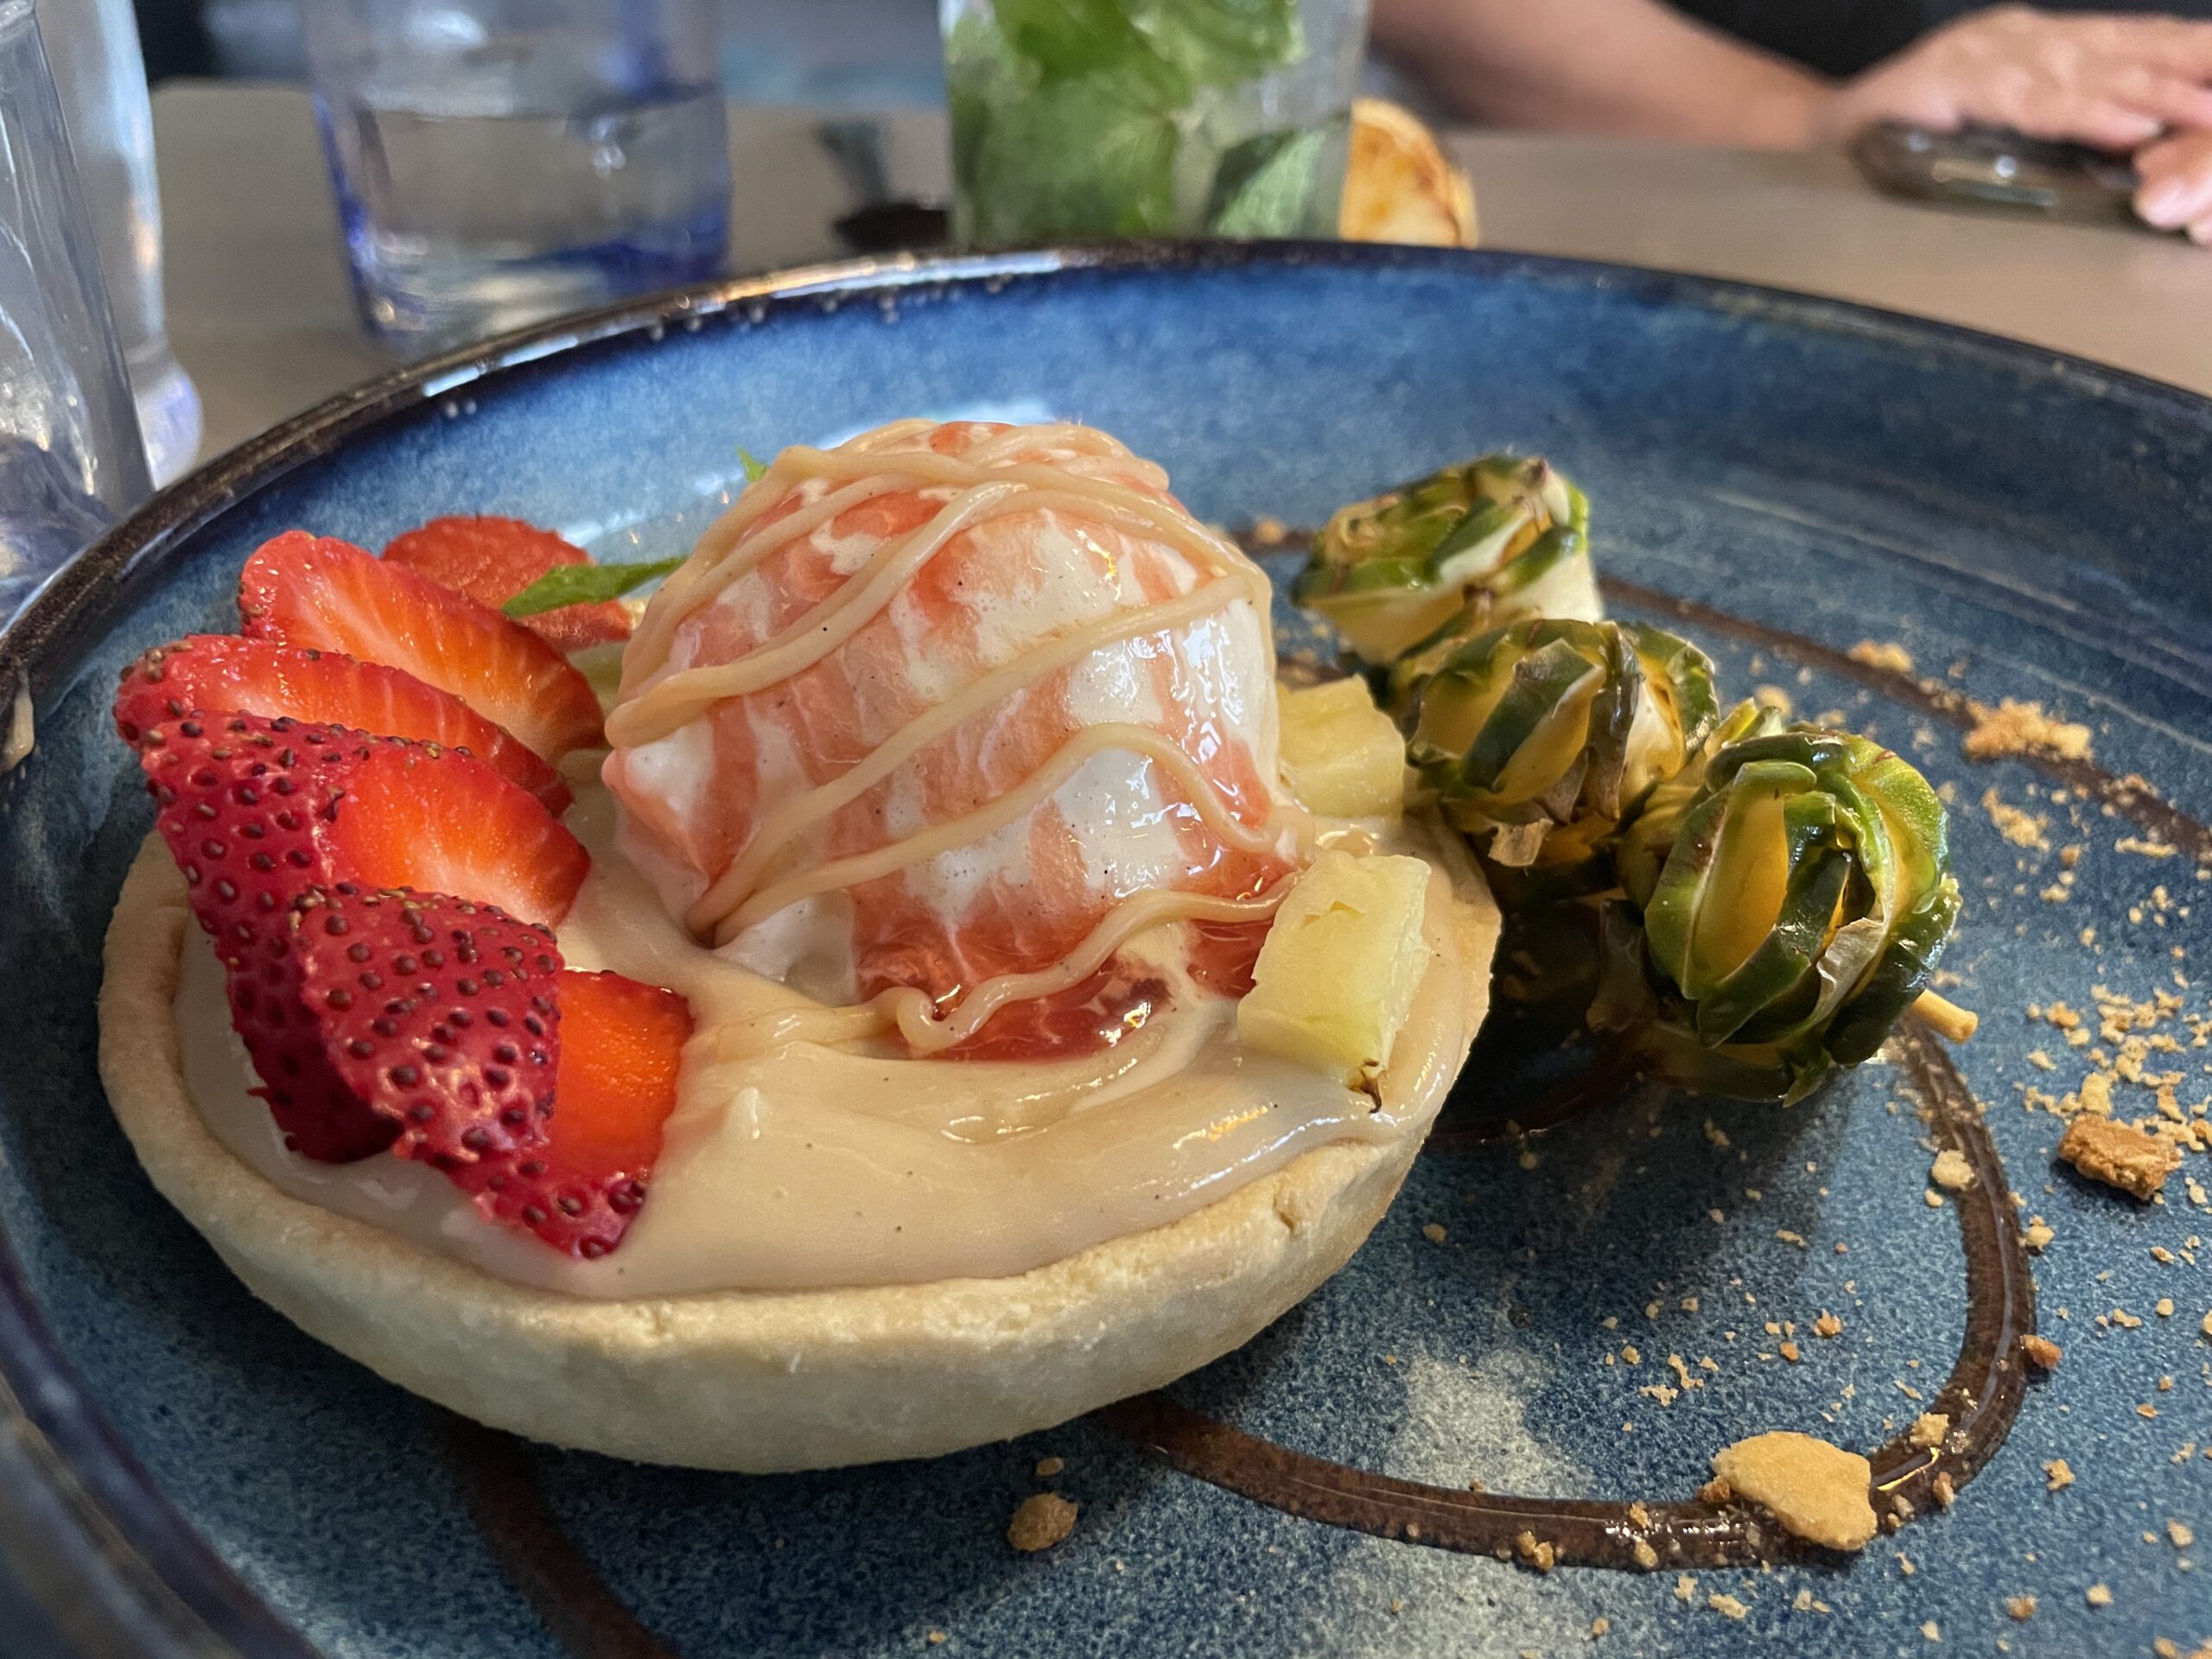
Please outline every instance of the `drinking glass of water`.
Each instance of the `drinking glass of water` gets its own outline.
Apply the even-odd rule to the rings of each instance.
[[[197,391],[168,344],[162,283],[162,237],[148,87],[131,0],[36,0],[36,13],[58,92],[105,281],[111,311],[136,400],[149,463],[156,485],[175,480],[191,465],[200,441],[201,411]]]
[[[371,330],[410,350],[454,344],[558,314],[713,276],[725,256],[730,187],[724,108],[717,73],[716,0],[317,0],[302,8],[315,92],[362,316]]]
[[[60,105],[29,0],[0,0],[0,622],[4,624],[41,581],[149,493],[150,485],[124,363],[103,283],[95,240],[65,134]]]

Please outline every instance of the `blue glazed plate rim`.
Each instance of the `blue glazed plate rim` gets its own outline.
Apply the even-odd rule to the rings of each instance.
[[[1947,353],[2060,381],[2085,394],[2212,426],[2212,397],[2063,352],[1932,320],[1808,293],[1640,266],[1490,250],[1464,251],[1340,243],[1134,243],[987,254],[869,257],[711,283],[547,322],[395,371],[328,400],[215,458],[162,492],[53,575],[0,634],[0,727],[66,667],[114,602],[161,574],[168,553],[227,507],[303,463],[331,454],[359,430],[522,366],[754,304],[769,315],[825,298],[939,286],[975,289],[1091,272],[1175,272],[1255,267],[1427,268],[1621,293],[1654,305],[1688,306]],[[149,1659],[312,1659],[315,1650],[264,1606],[184,1519],[94,1404],[46,1325],[0,1231],[0,1552],[86,1654]]]

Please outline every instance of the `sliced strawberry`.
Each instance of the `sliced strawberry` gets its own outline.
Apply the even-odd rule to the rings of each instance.
[[[302,1014],[300,971],[284,918],[304,892],[340,882],[437,891],[436,882],[456,877],[487,897],[504,897],[554,919],[565,912],[590,861],[583,849],[533,798],[470,756],[337,728],[241,714],[194,715],[143,730],[139,759],[157,804],[157,828],[187,880],[192,906],[223,960],[233,1019],[263,1082],[258,1092],[295,1148],[309,1158],[343,1162],[384,1148],[392,1134],[329,1069],[322,1044]]]
[[[690,1004],[682,995],[612,973],[568,970],[559,981],[563,1043],[556,1104],[540,1177],[518,1179],[516,1193],[500,1198],[499,1213],[521,1219],[525,1203],[546,1218],[528,1224],[547,1243],[592,1259],[617,1245],[645,1198],[647,1179],[661,1149],[664,1124],[675,1109],[683,1051],[694,1029]]]
[[[485,906],[441,894],[372,893],[343,883],[304,894],[293,913],[295,948],[304,980],[304,1005],[317,1024],[331,1066],[372,1114],[395,1128],[391,1152],[440,1168],[488,1211],[500,1202],[518,1167],[536,1164],[554,1104],[561,1037],[556,990],[562,963],[552,934]]]
[[[557,773],[530,749],[448,692],[434,688],[400,669],[357,660],[340,652],[302,649],[231,635],[196,635],[152,649],[125,671],[115,705],[118,726],[126,741],[136,742],[144,730],[196,710],[248,713],[346,727],[379,735],[409,739],[469,753],[529,791],[554,813],[564,812],[572,797]]]
[[[313,1020],[306,1015],[288,919],[296,897],[326,872],[315,829],[348,769],[384,741],[357,734],[232,715],[163,723],[144,733],[138,758],[157,804],[156,826],[187,880],[190,904],[225,965],[232,1019],[263,1083],[254,1092],[266,1101],[288,1143],[306,1157],[345,1162],[380,1151],[392,1141],[394,1128],[371,1112],[330,1066]]]
[[[371,888],[412,888],[421,892],[456,893],[534,921],[556,924],[566,914],[590,866],[590,856],[576,838],[529,794],[469,756],[410,746],[381,749],[346,771],[344,791],[322,832],[333,874]]]
[[[553,568],[589,563],[588,555],[558,535],[517,518],[493,516],[454,516],[436,518],[392,540],[382,556],[493,608],[500,607]],[[611,601],[569,606],[516,620],[565,654],[594,645],[627,640],[632,630],[628,613],[620,603]]]
[[[559,652],[517,622],[399,564],[378,559],[343,542],[291,531],[268,542],[250,558],[241,576],[240,608],[248,636],[304,647],[338,652],[398,668],[457,696],[549,761],[602,742],[601,707],[588,682]]]

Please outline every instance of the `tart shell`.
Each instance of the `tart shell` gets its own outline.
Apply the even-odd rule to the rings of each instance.
[[[1185,1375],[1247,1341],[1338,1270],[1382,1216],[1420,1148],[1417,1132],[1383,1144],[1324,1146],[1175,1223],[1106,1242],[1019,1276],[798,1292],[728,1292],[599,1301],[518,1285],[283,1192],[221,1144],[186,1090],[173,1006],[189,915],[183,883],[158,841],[149,839],[128,875],[107,934],[100,1014],[99,1068],[111,1105],[155,1185],[195,1227],[249,1288],[305,1332],[408,1389],[486,1424],[534,1439],[635,1460],[748,1472],[785,1471],[936,1455],[1044,1428]],[[1470,871],[1462,886],[1467,962],[1486,979],[1497,912]]]

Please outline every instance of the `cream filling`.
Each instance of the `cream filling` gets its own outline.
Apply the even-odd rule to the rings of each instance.
[[[1191,1213],[1311,1149],[1336,1141],[1380,1142],[1423,1130],[1470,1043],[1481,991],[1481,912],[1453,899],[1449,847],[1409,824],[1380,849],[1421,852],[1436,866],[1424,929],[1434,956],[1376,1099],[1340,1087],[1319,1073],[1236,1045],[1233,1003],[1185,987],[1167,1013],[1105,1054],[1046,1065],[910,1059],[785,1037],[778,1028],[820,1030],[821,1005],[702,947],[664,910],[646,878],[615,849],[612,798],[596,787],[584,792],[568,822],[593,853],[594,866],[558,936],[568,963],[671,986],[690,998],[698,1023],[645,1206],[617,1251],[586,1263],[482,1218],[442,1174],[385,1154],[340,1166],[303,1160],[283,1148],[228,1016],[220,969],[203,933],[188,929],[175,1007],[184,1081],[205,1120],[231,1151],[288,1194],[372,1224],[511,1281],[600,1299],[727,1290],[798,1290],[1013,1275]]]

